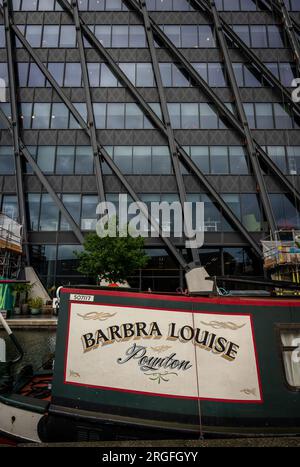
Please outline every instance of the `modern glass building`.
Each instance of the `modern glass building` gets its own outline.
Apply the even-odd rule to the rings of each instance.
[[[186,249],[183,238],[147,238],[146,247],[151,259],[146,269],[138,271],[130,284],[145,290],[172,290],[184,286],[184,272],[191,261],[202,264],[210,274],[262,275],[261,240],[278,229],[299,229],[300,104],[292,100],[293,80],[300,76],[300,0],[101,0],[2,0],[0,8],[0,76],[6,87],[6,97],[0,105],[1,128],[0,171],[1,210],[24,224],[24,250],[27,263],[34,267],[47,287],[84,281],[76,270],[75,250],[81,250],[84,234],[95,229],[97,202],[104,199],[117,203],[119,192],[145,202],[185,200],[205,202],[205,243],[198,251]]]

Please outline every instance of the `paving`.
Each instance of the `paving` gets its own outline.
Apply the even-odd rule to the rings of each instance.
[[[175,448],[182,447],[180,448],[231,447],[300,447],[300,437],[266,437],[264,438],[249,438],[227,439],[188,440],[169,440],[153,441],[149,440],[143,441],[132,440],[128,441],[114,441],[92,442],[62,443],[45,443],[37,444],[27,443],[17,445],[20,447],[82,447],[107,448],[146,448]]]

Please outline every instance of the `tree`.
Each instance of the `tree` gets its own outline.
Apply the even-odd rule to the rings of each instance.
[[[104,237],[100,237],[95,233],[90,233],[85,237],[84,244],[84,251],[75,253],[79,261],[78,271],[83,274],[96,280],[101,279],[107,280],[110,284],[117,282],[124,283],[131,274],[138,269],[146,266],[149,258],[145,253],[144,248],[144,237],[120,236],[112,237],[108,236]]]

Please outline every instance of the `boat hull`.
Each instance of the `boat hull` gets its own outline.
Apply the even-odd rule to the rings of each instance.
[[[46,405],[28,406],[24,423],[12,425],[9,397],[0,407],[6,422],[0,426],[1,431],[25,440],[49,442],[112,439],[145,439],[198,438],[202,436],[263,436],[300,435],[300,391],[298,375],[300,362],[300,299],[270,299],[190,297],[146,294],[90,289],[66,289],[61,291],[53,383],[51,400]],[[11,405],[15,405],[13,394]]]
[[[298,387],[290,387],[284,365],[284,357],[280,340],[280,332],[290,328],[299,336],[300,312],[300,299],[266,299],[191,297],[170,296],[109,291],[62,289],[61,300],[56,368],[53,389],[53,398],[48,412],[54,414],[76,411],[83,411],[92,417],[100,413],[108,417],[125,417],[128,425],[136,419],[146,428],[149,423],[158,430],[169,429],[177,432],[230,434],[239,435],[300,433],[300,392]],[[163,365],[150,371],[141,371],[140,359],[128,358],[138,346],[148,348],[143,361],[149,363],[156,349]],[[196,329],[201,329],[202,337],[208,335],[220,344],[214,346],[195,338]],[[136,323],[145,322],[147,335],[138,335]],[[156,323],[160,331],[150,333],[150,323]],[[174,353],[176,362],[170,367],[168,358]],[[117,333],[113,336],[109,335],[109,329],[114,326]],[[100,329],[103,333],[96,342],[95,332]],[[132,331],[124,335],[122,324]],[[185,330],[183,336],[178,334],[180,328]],[[158,381],[156,373],[161,373],[162,379]],[[190,337],[194,329],[194,340]],[[165,376],[165,373],[178,374]]]

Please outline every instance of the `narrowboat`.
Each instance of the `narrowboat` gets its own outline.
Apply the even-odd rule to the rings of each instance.
[[[208,436],[239,436],[300,435],[300,297],[254,295],[250,296],[221,295],[212,293],[208,295],[139,293],[125,289],[90,288],[77,286],[60,288],[57,336],[54,369],[36,374],[25,368],[12,383],[6,371],[11,362],[2,363],[0,406],[0,431],[3,436],[25,441],[44,442],[120,439],[147,439],[196,438]]]

